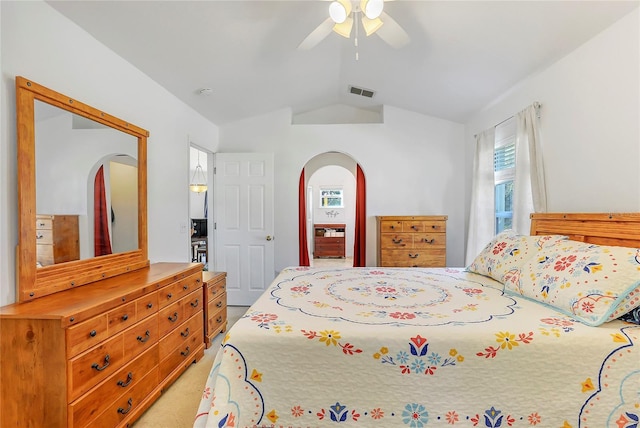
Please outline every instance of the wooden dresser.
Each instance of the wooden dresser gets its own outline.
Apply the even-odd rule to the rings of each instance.
[[[202,264],[196,263],[157,263],[148,267],[23,303],[18,303],[0,308],[0,400],[2,404],[0,427],[129,427],[191,363],[199,360],[204,353]]]
[[[346,224],[314,224],[314,245],[313,258],[329,257],[336,257],[345,258],[345,236]]]
[[[204,337],[206,349],[210,347],[213,340],[218,334],[224,332],[227,326],[227,306],[226,283],[226,272],[212,272],[208,271],[203,273],[204,311]]]
[[[446,226],[447,216],[377,216],[377,265],[383,267],[446,267]]]
[[[79,259],[79,224],[77,215],[36,215],[36,239],[37,261],[41,266],[45,266]]]

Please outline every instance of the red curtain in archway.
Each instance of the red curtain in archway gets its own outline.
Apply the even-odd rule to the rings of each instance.
[[[107,255],[112,253],[112,249],[109,234],[109,215],[106,202],[105,188],[104,171],[103,166],[101,166],[96,174],[94,182],[94,248],[95,256]]]
[[[362,267],[366,266],[366,193],[365,178],[362,170],[359,164],[357,165],[356,180],[356,195],[355,218],[354,245],[354,254],[353,267]]]
[[[308,252],[307,241],[306,208],[306,197],[305,174],[304,168],[303,168],[300,176],[299,185],[299,266],[310,266],[309,256]]]

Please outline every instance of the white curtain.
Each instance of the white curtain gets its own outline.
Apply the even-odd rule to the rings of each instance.
[[[535,103],[516,115],[516,160],[513,202],[513,222],[512,227],[518,234],[530,234],[530,212],[547,212],[546,192],[538,122],[538,114],[539,104]]]
[[[467,242],[466,265],[470,264],[477,255],[491,239],[494,235],[494,208],[495,204],[494,183],[494,160],[495,128],[490,128],[476,136],[476,149],[473,170],[473,179],[469,223],[469,230]]]

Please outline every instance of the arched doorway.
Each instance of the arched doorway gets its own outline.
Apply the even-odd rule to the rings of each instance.
[[[360,166],[351,156],[336,152],[327,152],[314,157],[307,162],[301,172],[299,183],[299,262],[300,266],[310,266],[313,260],[312,256],[314,223],[345,225],[345,254],[349,257],[353,257],[353,266],[365,266],[366,262],[365,244],[366,236],[366,190],[364,174]],[[327,199],[327,195],[335,196]]]

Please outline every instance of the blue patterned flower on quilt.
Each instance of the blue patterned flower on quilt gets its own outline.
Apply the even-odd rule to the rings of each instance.
[[[333,405],[329,406],[328,414],[331,421],[340,423],[348,421],[350,417],[353,421],[357,421],[361,415],[355,410],[350,410],[344,405],[340,404],[340,402],[337,402]],[[323,408],[315,414],[319,420],[324,420],[327,415],[327,411]],[[301,408],[297,415],[294,414],[295,417],[301,416],[303,413]]]
[[[484,422],[484,427],[495,428],[502,427],[504,421],[509,427],[515,422],[515,418],[510,415],[503,415],[501,410],[497,410],[493,405],[490,409],[486,410],[482,416],[476,414],[475,417],[469,418],[473,422],[473,426],[478,426],[479,423]],[[538,422],[532,423],[534,426]],[[533,422],[530,417],[530,421]]]
[[[402,419],[404,424],[412,428],[422,428],[428,423],[429,419],[429,414],[425,407],[421,404],[415,403],[411,403],[406,405],[402,413]]]
[[[348,415],[348,411],[346,407],[342,405],[338,402],[332,406],[330,406],[330,417],[332,421],[338,422],[342,422],[346,421]]]
[[[401,373],[406,375],[415,374],[434,375],[438,367],[453,366],[464,361],[464,357],[454,349],[449,349],[449,356],[444,356],[437,352],[433,351],[429,352],[429,344],[427,339],[418,335],[411,338],[408,344],[408,352],[405,350],[399,350],[395,355],[391,354],[388,347],[381,347],[378,352],[373,354],[373,358],[384,364],[398,367]]]

